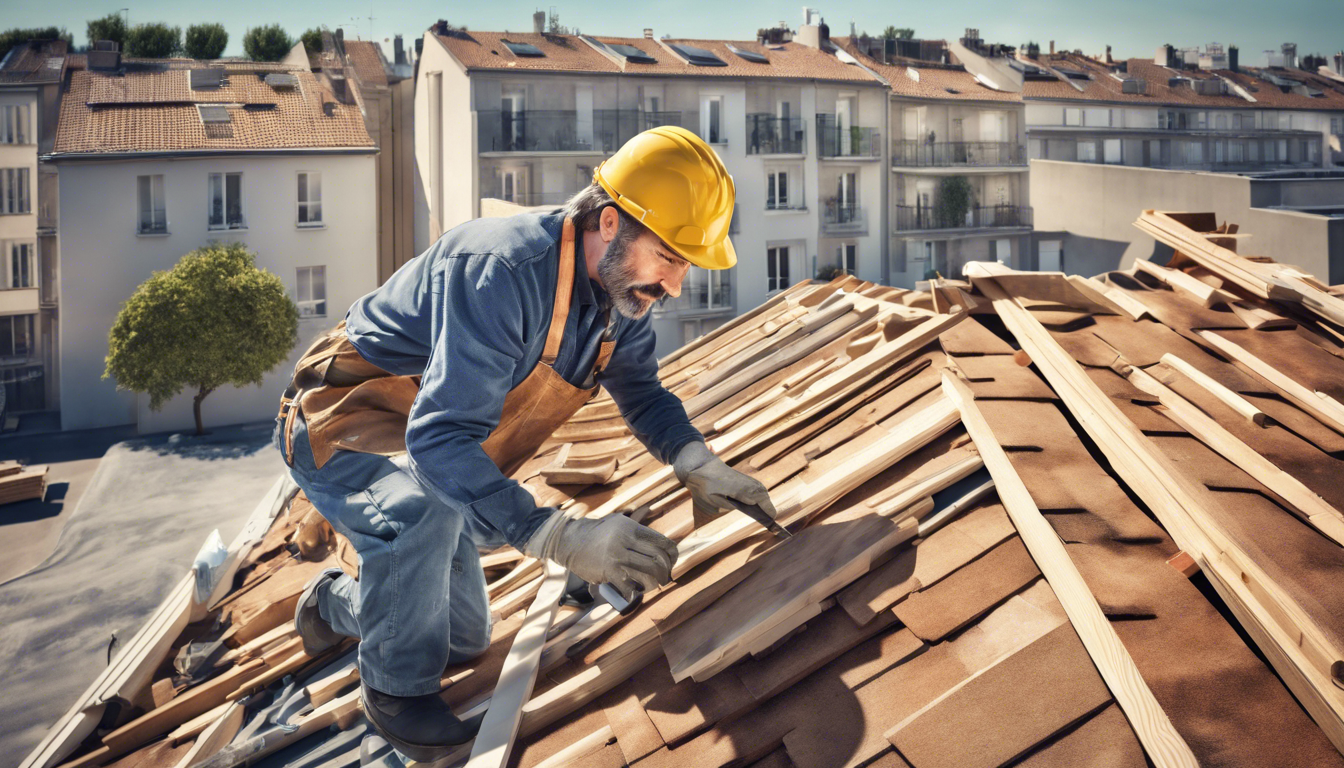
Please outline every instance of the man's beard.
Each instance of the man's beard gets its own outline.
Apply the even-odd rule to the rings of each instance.
[[[625,230],[630,229],[623,224],[607,248],[597,267],[599,279],[610,298],[613,306],[618,313],[631,319],[638,319],[644,316],[654,304],[665,296],[666,292],[659,283],[649,284],[635,283],[636,273],[633,257],[630,253],[630,246],[638,236],[637,232],[632,236]]]

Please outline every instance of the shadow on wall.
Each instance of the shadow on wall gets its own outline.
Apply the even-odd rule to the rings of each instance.
[[[1127,241],[1122,241],[1068,234],[1064,236],[1062,245],[1063,251],[1062,266],[1065,273],[1089,277],[1124,268],[1123,262],[1125,254],[1131,243]]]

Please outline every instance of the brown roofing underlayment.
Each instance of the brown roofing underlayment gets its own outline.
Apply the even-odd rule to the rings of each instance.
[[[688,496],[625,430],[609,397],[592,401],[516,475],[543,502],[585,515],[647,507],[649,525],[680,542],[676,580],[623,619],[607,607],[560,609],[508,766],[759,766],[763,768],[1069,766],[1344,766],[1344,691],[1330,681],[1329,663],[1344,656],[1344,488],[1338,461],[1344,423],[1332,419],[1341,380],[1344,307],[1319,283],[1279,265],[1248,261],[1201,238],[1170,263],[1218,287],[1243,313],[1217,302],[1209,308],[1144,271],[1114,272],[1091,281],[974,263],[967,282],[939,281],[932,293],[883,288],[848,277],[796,286],[664,359],[660,375],[729,463],[763,480],[795,537],[782,543],[741,514],[697,521]],[[83,701],[25,764],[135,768],[239,765],[319,765],[354,760],[368,725],[359,714],[356,670],[346,648],[309,660],[299,648],[290,619],[298,592],[312,572],[335,563],[355,573],[354,557],[300,494],[292,497],[279,486],[234,546],[237,567],[208,607],[176,593],[155,620],[160,644],[139,637],[88,694],[127,705],[85,718]],[[486,556],[492,606],[501,616],[485,656],[445,670],[443,696],[460,713],[487,705],[544,580],[539,564],[506,550]],[[1218,353],[1199,329],[1214,328],[1320,398],[1319,408],[1302,410],[1285,387]],[[305,690],[316,707],[283,729],[268,718]],[[1269,417],[1253,422],[1189,370],[1250,400]],[[594,459],[610,460],[600,482],[555,486],[546,477],[588,470]],[[1233,436],[1224,440],[1181,415],[1187,402]],[[1171,564],[1182,548],[1203,573],[1193,581]],[[1292,320],[1273,331],[1250,328],[1265,312]],[[267,735],[260,752],[220,752],[260,734]],[[1143,220],[1184,238],[1169,220],[1150,213]],[[1099,652],[1109,631],[1123,659]],[[175,672],[172,659],[204,659]],[[1205,596],[1216,589],[1230,614]],[[1075,568],[1082,591],[1064,581]]]

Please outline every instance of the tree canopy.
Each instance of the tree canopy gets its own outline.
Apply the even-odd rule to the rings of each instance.
[[[127,35],[127,30],[124,18],[118,13],[111,13],[104,17],[88,21],[87,26],[87,34],[90,47],[97,41],[106,40],[116,42],[121,50],[125,50]]]
[[[290,38],[279,24],[248,28],[243,39],[244,50],[249,59],[256,61],[280,61],[294,45],[294,40]]]
[[[887,26],[883,32],[882,37],[885,39],[914,39],[914,30],[911,28],[898,28],[894,26]]]
[[[309,29],[302,34],[300,38],[304,45],[307,53],[311,56],[322,52],[324,46],[322,33],[319,28],[314,27]]]
[[[187,56],[194,59],[218,59],[223,53],[227,45],[229,37],[223,25],[218,23],[203,23],[189,26],[186,31],[184,41],[184,51]]]
[[[115,378],[118,388],[150,394],[150,409],[158,410],[186,386],[195,391],[194,402],[197,434],[204,434],[200,402],[219,386],[261,384],[266,373],[285,360],[297,341],[298,310],[279,277],[255,266],[255,256],[241,243],[216,243],[188,253],[171,270],[154,272],[124,304],[110,331],[104,378]]]
[[[69,44],[73,43],[72,36],[63,28],[47,27],[45,28],[12,28],[0,33],[0,60],[4,57],[12,48],[32,40],[48,40],[63,39]]]
[[[180,27],[172,27],[160,22],[137,24],[128,31],[124,51],[127,56],[142,58],[168,58],[176,55],[182,51],[182,36]]]

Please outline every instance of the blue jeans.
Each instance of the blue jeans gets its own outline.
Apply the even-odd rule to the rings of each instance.
[[[319,614],[339,633],[359,639],[359,668],[362,681],[374,689],[397,697],[438,693],[444,667],[476,657],[489,647],[492,618],[477,546],[496,547],[504,543],[502,536],[481,522],[465,507],[448,506],[419,484],[408,470],[406,454],[393,457],[337,450],[321,469],[316,469],[305,420],[299,412],[293,427],[291,476],[333,528],[348,539],[359,557],[359,580],[344,574],[319,590]],[[282,423],[278,418],[272,442],[283,453]]]

